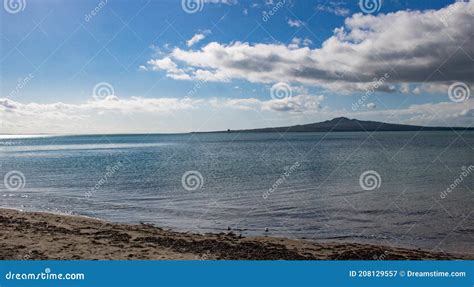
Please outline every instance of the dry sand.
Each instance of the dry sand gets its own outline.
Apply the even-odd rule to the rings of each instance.
[[[474,259],[465,255],[443,254],[424,251],[356,243],[316,242],[269,237],[241,237],[231,233],[211,234],[203,234],[180,233],[166,230],[149,225],[131,225],[110,223],[90,218],[33,212],[24,212],[7,209],[0,209],[0,259],[130,259],[164,259],[168,260],[183,259],[210,259],[293,260],[344,260],[351,259],[366,260],[383,259],[387,260],[402,259]]]

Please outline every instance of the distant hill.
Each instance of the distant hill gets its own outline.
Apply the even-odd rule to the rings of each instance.
[[[351,119],[344,117],[340,117],[322,122],[309,124],[281,127],[264,128],[244,130],[238,130],[241,132],[312,132],[327,132],[331,131],[336,132],[369,131],[436,131],[459,130],[474,130],[474,127],[434,127],[410,125],[395,124],[373,121],[363,121],[355,119]]]

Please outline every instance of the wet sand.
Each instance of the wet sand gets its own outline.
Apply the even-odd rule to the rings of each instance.
[[[317,242],[270,237],[242,237],[233,233],[207,234],[179,233],[145,224],[133,225],[110,223],[85,217],[72,216],[33,212],[24,212],[7,209],[0,209],[0,259],[19,260],[64,259],[118,259],[205,260],[223,259],[232,260],[393,260],[420,259],[474,259],[472,255],[449,254],[367,244],[335,242]]]

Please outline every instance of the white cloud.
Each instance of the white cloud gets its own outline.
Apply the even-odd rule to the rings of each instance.
[[[350,10],[343,6],[346,4],[344,2],[330,1],[326,4],[319,4],[316,6],[316,10],[334,14],[338,16],[347,16],[350,14]]]
[[[296,37],[292,39],[292,40],[288,46],[289,49],[297,49],[301,47],[305,47],[311,45],[312,43],[312,41],[310,39],[306,38],[303,39]]]
[[[236,0],[204,0],[204,3],[217,4],[224,4],[231,5],[235,5],[239,2]]]
[[[148,130],[164,131],[176,121],[173,117],[173,113],[199,110],[204,101],[199,99],[180,98],[146,98],[134,97],[126,99],[122,99],[115,96],[109,96],[103,99],[92,99],[80,104],[67,104],[60,102],[47,104],[33,103],[22,103],[7,99],[0,99],[0,112],[2,116],[2,126],[0,126],[0,133],[95,133],[134,132],[143,131],[141,126],[147,126]],[[160,121],[168,121],[168,126],[162,125]],[[179,131],[179,124],[173,128]],[[143,117],[150,118],[143,121]]]
[[[205,39],[206,35],[202,33],[197,33],[190,39],[186,41],[187,46],[190,47],[194,45],[204,39]]]
[[[194,79],[210,81],[229,81],[229,79],[242,79],[257,83],[272,83],[280,81],[321,86],[337,91],[363,91],[371,86],[374,78],[379,78],[387,73],[391,76],[380,90],[391,92],[395,91],[395,85],[410,83],[445,84],[455,80],[473,84],[474,66],[471,59],[474,54],[474,40],[472,32],[474,28],[473,16],[468,12],[474,8],[474,1],[469,2],[458,2],[439,10],[413,11],[401,11],[394,13],[374,15],[356,14],[346,19],[344,27],[335,29],[334,35],[326,40],[320,48],[312,49],[291,43],[288,47],[282,44],[254,44],[239,42],[227,44],[212,42],[196,51],[176,48],[167,56],[186,69],[187,78],[182,74],[181,79]],[[449,25],[444,25],[440,18],[444,17],[448,8],[450,14]]]
[[[279,100],[270,99],[262,100],[254,98],[240,99],[226,99],[162,98],[144,98],[140,97],[122,98],[113,95],[100,99],[91,99],[79,104],[67,104],[60,102],[47,104],[33,103],[22,103],[0,97],[0,112],[2,116],[2,124],[0,128],[0,133],[100,133],[140,132],[144,130],[158,132],[179,132],[192,130],[193,125],[200,122],[195,119],[206,121],[213,112],[226,110],[226,116],[231,110],[238,113],[234,116],[246,118],[242,111],[265,113],[265,112],[287,114],[311,113],[318,112],[323,96],[298,95],[289,99]],[[187,113],[191,113],[186,118],[182,115]]]
[[[7,113],[16,113],[25,116],[45,115],[51,117],[60,115],[66,118],[69,116],[75,117],[84,114],[84,112],[91,112],[95,111],[102,112],[109,111],[126,113],[137,112],[155,112],[164,113],[187,109],[193,109],[201,104],[204,100],[185,98],[181,99],[175,98],[150,98],[132,97],[128,99],[121,99],[113,94],[102,99],[97,99],[89,100],[81,104],[66,104],[61,102],[49,104],[44,104],[32,103],[24,104],[5,98],[0,99],[0,109]]]
[[[191,80],[191,78],[183,69],[179,69],[176,63],[168,57],[164,57],[166,58],[159,59],[155,59],[149,60],[147,64],[151,67],[151,70],[163,70],[167,72],[167,76],[174,79],[179,80]],[[148,67],[144,69],[148,70]]]
[[[250,128],[317,122],[339,116],[407,124],[449,126],[471,126],[474,122],[474,98],[461,103],[446,102],[415,105],[400,109],[370,110],[349,113],[345,110],[331,110],[326,106],[321,106],[324,101],[323,96],[301,94],[281,100],[252,98],[238,99],[214,98],[208,99],[172,98],[145,98],[135,97],[123,99],[112,95],[101,100],[89,100],[81,104],[52,103],[48,104],[16,102],[10,99],[0,99],[0,111],[2,118],[0,133],[105,133],[140,132],[182,132],[203,129],[202,122],[206,122],[214,113],[213,121],[206,125],[205,130],[218,130]],[[255,118],[255,122],[248,122],[251,117]]]
[[[404,94],[408,94],[410,91],[410,85],[408,83],[404,83],[400,85],[400,92]]]
[[[382,121],[400,123],[419,125],[442,126],[458,126],[469,127],[473,126],[474,120],[474,100],[470,99],[462,103],[445,102],[435,103],[430,103],[414,105],[405,108],[384,110],[377,111],[377,110],[363,112],[357,113],[361,117],[366,117],[372,119],[378,119]]]
[[[368,109],[375,109],[376,108],[376,104],[374,103],[369,103],[366,105]]]
[[[288,25],[291,27],[300,27],[304,25],[305,24],[301,21],[297,19],[288,19]]]
[[[322,108],[320,103],[324,100],[323,96],[301,95],[295,96],[279,100],[271,100],[264,103],[262,109],[265,110],[269,110],[283,112],[294,112],[298,113],[303,112],[317,112]]]
[[[162,59],[154,59],[149,61],[149,65],[150,63],[153,68],[164,70],[171,72],[177,72],[178,70],[177,65],[168,57],[166,57]]]
[[[318,112],[322,108],[320,103],[324,100],[324,96],[306,95],[296,95],[298,96],[289,97],[282,99],[274,99],[262,100],[254,98],[236,99],[224,99],[222,100],[214,99],[212,105],[216,108],[224,107],[243,110],[251,110],[270,111],[279,112],[302,113],[308,112],[311,113]]]
[[[109,96],[104,99],[100,100],[89,101],[83,105],[79,105],[78,108],[83,109],[91,109],[101,111],[113,111],[127,113],[136,112],[155,113],[164,113],[173,112],[179,110],[189,110],[198,107],[203,101],[198,99],[182,98],[184,99],[172,98],[150,98],[132,97],[129,99],[121,99],[115,96]]]

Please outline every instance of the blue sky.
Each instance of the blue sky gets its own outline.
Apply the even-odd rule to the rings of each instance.
[[[199,130],[234,129],[297,124],[325,120],[338,116],[426,125],[471,125],[473,121],[472,80],[474,75],[473,30],[473,2],[370,0],[366,4],[355,1],[250,1],[234,0],[156,1],[103,0],[99,1],[5,0],[1,15],[1,85],[0,106],[2,121],[0,133],[70,133],[157,132],[182,132]]]

